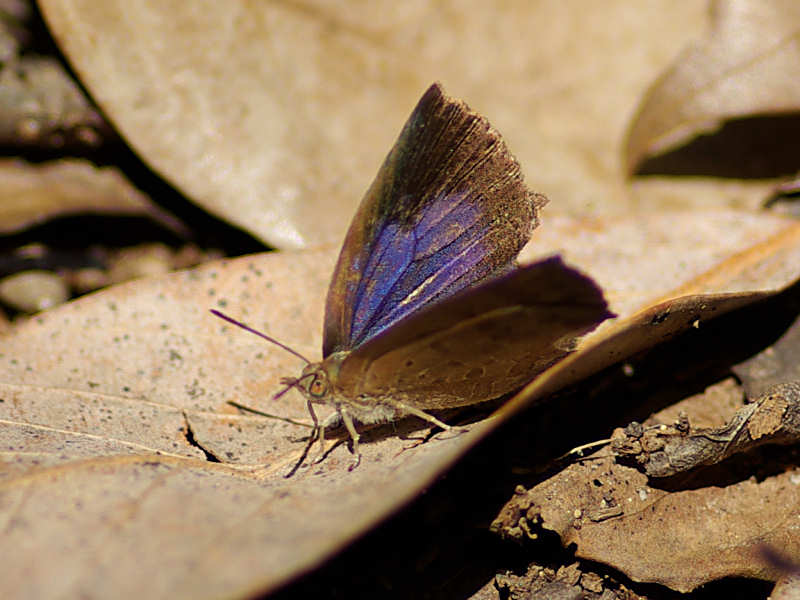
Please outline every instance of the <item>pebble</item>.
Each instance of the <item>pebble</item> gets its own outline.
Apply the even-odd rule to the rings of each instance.
[[[53,272],[41,270],[30,270],[16,273],[0,280],[0,300],[8,306],[16,310],[27,313],[34,313],[64,302],[69,298],[69,291],[66,283],[61,276]]]

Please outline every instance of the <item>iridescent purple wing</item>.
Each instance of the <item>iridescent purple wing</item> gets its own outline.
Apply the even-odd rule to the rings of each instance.
[[[323,356],[358,347],[406,317],[461,290],[507,271],[537,223],[537,210],[546,200],[525,187],[518,164],[499,135],[484,119],[460,101],[447,97],[437,83],[428,89],[413,112],[360,205],[347,234],[328,293],[324,329]]]

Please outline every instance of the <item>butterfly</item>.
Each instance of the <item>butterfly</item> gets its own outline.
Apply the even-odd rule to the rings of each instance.
[[[576,338],[594,329],[602,320],[612,317],[599,287],[590,279],[555,256],[520,268],[515,259],[538,223],[538,212],[548,199],[526,188],[519,165],[488,121],[459,100],[447,96],[437,82],[426,91],[409,118],[360,205],[346,235],[326,297],[322,361],[311,362],[284,345],[214,310],[216,315],[258,334],[307,362],[299,376],[282,378],[285,390],[298,389],[305,398],[314,426],[307,449],[318,441],[322,458],[326,428],[343,423],[352,441],[353,469],[362,460],[356,423],[375,424],[415,416],[448,431],[451,427],[428,412],[459,407],[494,399],[518,389],[574,349]],[[313,406],[326,405],[335,409],[330,418],[320,424]]]

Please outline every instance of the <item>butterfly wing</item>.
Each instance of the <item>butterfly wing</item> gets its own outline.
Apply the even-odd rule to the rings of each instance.
[[[480,281],[508,270],[537,222],[537,210],[547,199],[526,189],[518,164],[508,151],[499,134],[484,119],[460,101],[447,97],[437,83],[428,89],[413,112],[360,205],[347,234],[327,295],[322,356],[356,348],[422,307],[441,300]]]
[[[424,410],[461,406],[495,398],[521,387],[572,350],[576,338],[592,330],[602,321],[612,316],[598,286],[588,277],[563,263],[560,257],[553,257],[525,267],[444,300],[409,316],[352,351],[344,360],[338,375],[338,385],[351,397],[365,396],[403,402]]]

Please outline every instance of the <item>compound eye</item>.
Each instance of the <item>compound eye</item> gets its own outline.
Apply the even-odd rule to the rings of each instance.
[[[327,388],[325,381],[319,377],[315,377],[311,383],[309,387],[309,392],[312,396],[317,397],[321,397],[325,395]]]

